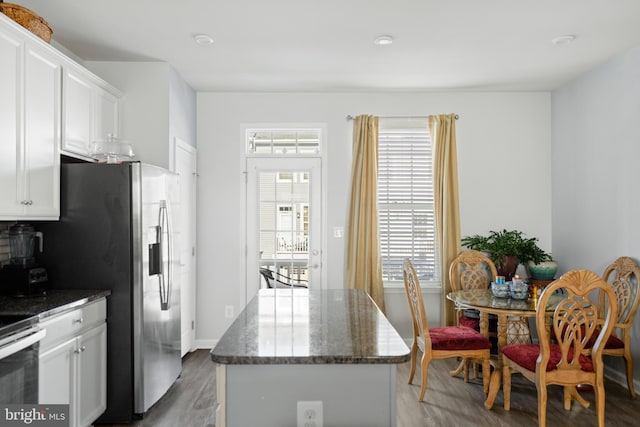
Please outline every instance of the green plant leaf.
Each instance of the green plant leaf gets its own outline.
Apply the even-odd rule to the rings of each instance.
[[[534,237],[526,238],[523,232],[516,230],[508,230],[504,229],[500,231],[490,231],[487,236],[475,235],[464,237],[461,240],[462,245],[468,248],[487,253],[489,257],[498,268],[504,267],[504,256],[515,256],[520,264],[525,264],[529,261],[536,263],[551,259],[551,255],[538,247],[537,243],[538,239]]]

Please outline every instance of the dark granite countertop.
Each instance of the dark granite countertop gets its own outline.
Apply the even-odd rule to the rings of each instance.
[[[108,290],[57,290],[48,290],[45,296],[25,297],[0,296],[0,316],[38,316],[41,321],[50,316],[70,310],[100,298],[108,296],[111,292]]]
[[[368,295],[363,291],[341,289],[321,291],[301,289],[261,289],[225,333],[210,354],[213,361],[222,364],[385,364],[404,363],[410,359],[409,350],[404,341]]]

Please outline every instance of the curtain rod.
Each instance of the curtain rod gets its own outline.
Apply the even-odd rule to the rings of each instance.
[[[398,118],[408,118],[412,119],[417,118],[424,118],[427,116],[380,116],[379,118],[387,119]],[[347,120],[354,120],[355,118],[354,116],[348,115],[346,117]],[[457,120],[459,119],[459,115],[457,114],[456,113],[455,118]]]

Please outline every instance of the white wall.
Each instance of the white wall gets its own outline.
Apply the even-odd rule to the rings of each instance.
[[[607,265],[620,256],[629,256],[640,262],[640,201],[638,187],[640,180],[640,128],[638,124],[640,115],[640,48],[636,48],[560,88],[552,95],[552,167],[553,183],[552,202],[553,242],[554,256],[558,259],[560,273],[579,268],[588,268],[601,275]],[[636,314],[636,324],[632,331],[633,356],[637,361],[640,357],[640,327]],[[624,371],[622,360],[607,360],[607,366],[618,372],[621,378]],[[640,366],[637,362],[633,370],[636,382],[640,380]]]
[[[196,93],[182,78],[176,70],[170,67],[169,70],[169,115],[170,119],[169,128],[169,136],[172,144],[175,137],[193,146],[197,146],[196,130]]]
[[[198,208],[198,282],[197,339],[202,346],[214,345],[233,319],[224,319],[224,306],[233,304],[236,315],[244,306],[244,273],[241,266],[244,255],[243,228],[239,213],[243,208],[243,143],[241,123],[326,123],[328,131],[326,171],[327,177],[327,263],[328,287],[333,288],[343,287],[344,259],[344,240],[331,237],[332,227],[345,226],[351,162],[351,140],[352,122],[346,120],[346,115],[373,114],[383,116],[419,116],[454,112],[461,115],[457,125],[462,231],[463,235],[487,232],[492,229],[516,228],[539,238],[543,249],[551,250],[550,147],[550,93],[445,93],[197,93],[199,171]],[[403,293],[392,289],[386,297],[390,304],[390,320],[404,336],[409,336],[408,314],[399,310],[407,301]],[[439,310],[439,299],[429,292],[428,309]]]

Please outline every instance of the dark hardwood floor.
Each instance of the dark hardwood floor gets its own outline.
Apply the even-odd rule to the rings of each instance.
[[[434,360],[430,366],[428,384],[424,403],[417,402],[420,389],[419,370],[412,386],[407,384],[409,364],[398,365],[397,374],[397,427],[450,426],[505,426],[532,427],[537,426],[537,398],[535,386],[518,375],[514,375],[512,383],[511,411],[504,411],[502,393],[499,394],[491,411],[484,409],[481,379],[473,379],[466,384],[461,377],[451,378],[448,372],[456,366],[456,360]],[[161,400],[153,406],[143,419],[128,426],[132,427],[207,427],[215,425],[215,368],[210,359],[208,350],[199,350],[184,356],[182,375]],[[580,393],[592,404],[589,408],[584,408],[575,401],[570,412],[563,409],[562,388],[550,385],[547,412],[547,425],[551,427],[596,426],[593,392],[585,391]],[[606,426],[637,425],[640,415],[640,399],[630,400],[627,388],[608,380],[606,384]]]
[[[483,402],[482,378],[465,383],[461,377],[451,377],[449,371],[458,366],[454,359],[432,361],[428,375],[428,385],[423,404],[417,401],[420,389],[420,376],[418,371],[413,385],[408,385],[409,364],[399,365],[397,373],[397,399],[398,427],[447,426],[503,426],[538,427],[537,412],[537,394],[535,385],[516,373],[512,377],[511,408],[508,412],[504,410],[502,390],[499,392],[492,410],[485,410]],[[580,394],[592,404],[586,409],[574,401],[570,411],[565,411],[563,405],[563,392],[560,386],[548,386],[547,425],[551,427],[597,426],[593,391],[584,391]],[[632,400],[629,396],[627,389],[609,380],[606,384],[605,420],[607,426],[622,426],[637,425],[640,414],[640,399]]]
[[[130,424],[100,424],[95,427],[209,427],[215,425],[216,388],[215,377],[215,364],[211,361],[208,350],[198,350],[186,355],[183,359],[183,369],[181,375],[168,391],[146,414],[144,418]]]

